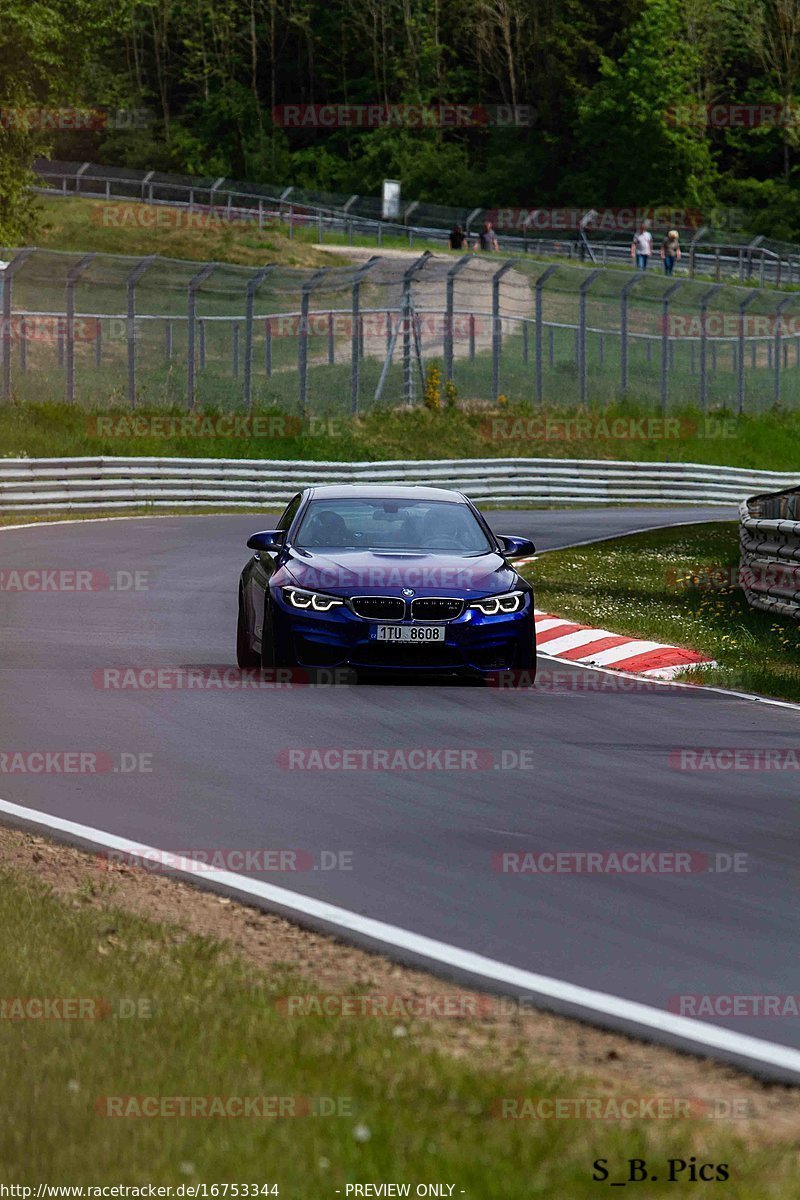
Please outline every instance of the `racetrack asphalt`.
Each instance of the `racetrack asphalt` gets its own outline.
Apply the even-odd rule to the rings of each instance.
[[[797,990],[798,774],[791,771],[676,770],[674,751],[689,747],[797,748],[800,710],[716,692],[672,687],[641,692],[575,665],[540,661],[543,674],[556,667],[562,686],[520,691],[451,686],[386,685],[280,689],[111,690],[97,686],[100,668],[233,666],[237,576],[247,557],[245,538],[272,521],[242,514],[70,523],[0,531],[0,569],[143,573],[139,589],[77,593],[0,591],[0,752],[82,750],[118,756],[152,755],[152,770],[78,774],[0,772],[1,798],[167,850],[289,848],[350,853],[349,868],[254,874],[273,883],[528,970],[668,1010],[678,995],[785,995]],[[489,512],[495,530],[532,537],[541,549],[682,521],[734,519],[733,508]],[[496,858],[507,851],[680,851],[722,856],[746,869],[667,874],[521,874],[498,871]],[[319,747],[483,750],[487,770],[285,770],[281,750]],[[798,1018],[716,1015],[713,1024],[800,1049]]]

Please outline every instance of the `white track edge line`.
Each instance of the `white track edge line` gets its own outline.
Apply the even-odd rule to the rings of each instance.
[[[410,952],[494,982],[525,988],[551,999],[566,1002],[618,1020],[626,1020],[644,1028],[686,1040],[704,1052],[715,1049],[750,1060],[754,1064],[775,1066],[800,1076],[800,1051],[636,1002],[525,970],[281,887],[227,871],[207,869],[206,864],[173,855],[171,863],[179,872],[247,894],[364,936],[385,945]],[[135,857],[156,854],[169,861],[170,854],[103,831],[0,799],[0,812],[38,826],[58,831],[107,848],[123,851]]]

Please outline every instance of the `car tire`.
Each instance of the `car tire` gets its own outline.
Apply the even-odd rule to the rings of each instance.
[[[238,667],[243,670],[259,669],[261,663],[260,655],[252,649],[248,633],[244,607],[242,590],[240,584],[238,598],[238,611],[236,645],[236,654]]]

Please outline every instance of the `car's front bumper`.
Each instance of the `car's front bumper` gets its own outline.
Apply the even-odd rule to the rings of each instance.
[[[371,633],[380,624],[429,624],[409,621],[392,622],[365,620],[343,605],[323,614],[292,610],[275,588],[272,594],[273,631],[278,659],[310,667],[330,667],[345,666],[382,671],[412,671],[474,673],[482,674],[513,669],[529,670],[535,662],[535,639],[532,598],[527,594],[524,606],[518,613],[488,616],[470,608],[455,620],[444,622],[445,641],[432,643],[390,643],[376,640]]]

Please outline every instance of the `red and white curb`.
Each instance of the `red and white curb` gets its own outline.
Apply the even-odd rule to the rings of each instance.
[[[643,640],[580,624],[534,608],[537,648],[545,656],[596,666],[618,668],[656,678],[671,679],[690,666],[712,667],[717,664],[695,651],[647,640]]]

